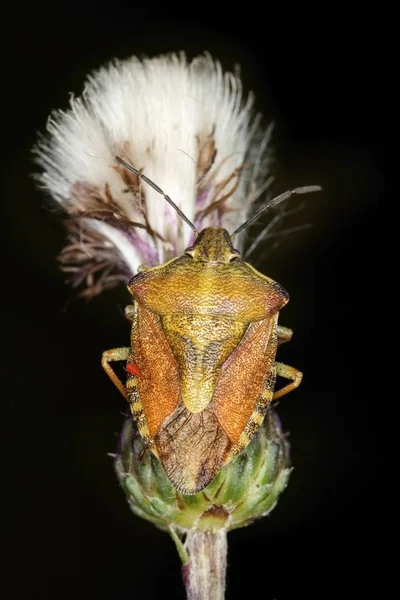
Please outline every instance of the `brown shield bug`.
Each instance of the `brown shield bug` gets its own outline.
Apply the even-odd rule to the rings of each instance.
[[[134,302],[126,308],[126,315],[132,322],[130,348],[114,348],[103,353],[102,364],[108,375],[127,400],[140,433],[149,449],[159,458],[172,484],[183,494],[196,494],[214,479],[221,467],[243,450],[262,423],[270,402],[297,388],[301,381],[302,372],[276,361],[277,346],[292,339],[292,330],[278,325],[279,311],[288,303],[288,294],[280,285],[243,261],[239,252],[233,245],[233,238],[269,208],[293,195],[320,190],[320,186],[309,186],[288,191],[269,202],[231,234],[223,228],[208,227],[199,232],[167,195],[142,173],[118,157],[119,162],[163,195],[195,233],[195,241],[182,255],[156,267],[142,267],[127,285]],[[126,361],[127,380],[125,385],[110,366],[111,361]],[[277,375],[291,380],[284,388],[274,391]]]

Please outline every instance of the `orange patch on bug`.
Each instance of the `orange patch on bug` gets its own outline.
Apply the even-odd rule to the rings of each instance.
[[[275,326],[277,317],[251,324],[242,340],[223,366],[213,397],[214,411],[219,423],[227,434],[232,444],[237,442],[254,412],[257,402],[263,393],[266,376],[271,370],[274,364],[277,345],[277,337],[275,333]]]
[[[180,395],[179,386],[178,369],[175,358],[167,341],[161,326],[160,318],[143,308],[139,307],[137,317],[137,326],[132,328],[132,337],[131,341],[133,350],[132,363],[139,373],[145,373],[146,377],[138,377],[137,385],[144,414],[151,436],[155,437],[164,420],[174,411],[178,404]]]

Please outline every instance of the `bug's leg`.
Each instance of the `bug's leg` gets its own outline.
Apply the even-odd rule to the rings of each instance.
[[[289,328],[277,325],[277,327],[278,345],[285,343],[290,341],[293,335],[293,331]]]
[[[120,348],[116,348],[108,350],[103,352],[102,359],[102,365],[104,369],[114,384],[125,398],[127,400],[127,394],[125,386],[120,380],[112,368],[109,363],[115,361],[125,361],[129,358],[130,348],[128,347],[124,347]]]
[[[136,308],[134,304],[130,304],[132,305],[127,305],[125,308],[125,316],[129,321],[133,321],[135,314]]]
[[[274,393],[272,399],[275,400],[285,395],[293,390],[298,387],[302,380],[303,373],[294,368],[289,366],[282,363],[276,362],[276,374],[292,381],[288,384]]]

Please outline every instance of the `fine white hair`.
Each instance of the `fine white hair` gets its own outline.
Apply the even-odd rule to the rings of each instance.
[[[268,187],[268,147],[271,127],[260,136],[260,118],[252,112],[253,98],[251,94],[244,99],[239,77],[231,73],[224,73],[220,64],[207,54],[188,61],[184,54],[172,54],[154,58],[116,60],[89,76],[81,98],[71,97],[69,110],[53,112],[47,124],[47,134],[39,140],[35,150],[41,170],[37,177],[41,185],[72,216],[72,241],[93,235],[97,246],[103,241],[108,253],[104,265],[122,260],[124,275],[134,274],[141,263],[156,264],[182,253],[192,240],[194,234],[155,190],[130,174],[116,162],[115,156],[119,156],[136,167],[168,194],[196,227],[221,226],[232,232],[246,220],[252,202]],[[67,255],[63,263],[74,263],[73,253]],[[93,247],[87,246],[87,252],[93,259]]]

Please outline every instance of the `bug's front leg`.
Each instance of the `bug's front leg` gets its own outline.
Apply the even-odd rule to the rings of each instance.
[[[291,383],[288,384],[274,393],[272,399],[275,400],[285,395],[293,390],[299,386],[301,382],[303,377],[303,373],[294,368],[289,366],[282,363],[276,362],[276,371],[277,375],[285,378],[291,380]]]
[[[109,363],[116,361],[124,361],[128,360],[130,349],[129,347],[124,347],[120,348],[116,348],[108,350],[103,352],[102,359],[102,365],[105,371],[111,380],[121,393],[127,400],[127,394],[125,386],[120,380],[115,372],[112,368]]]

